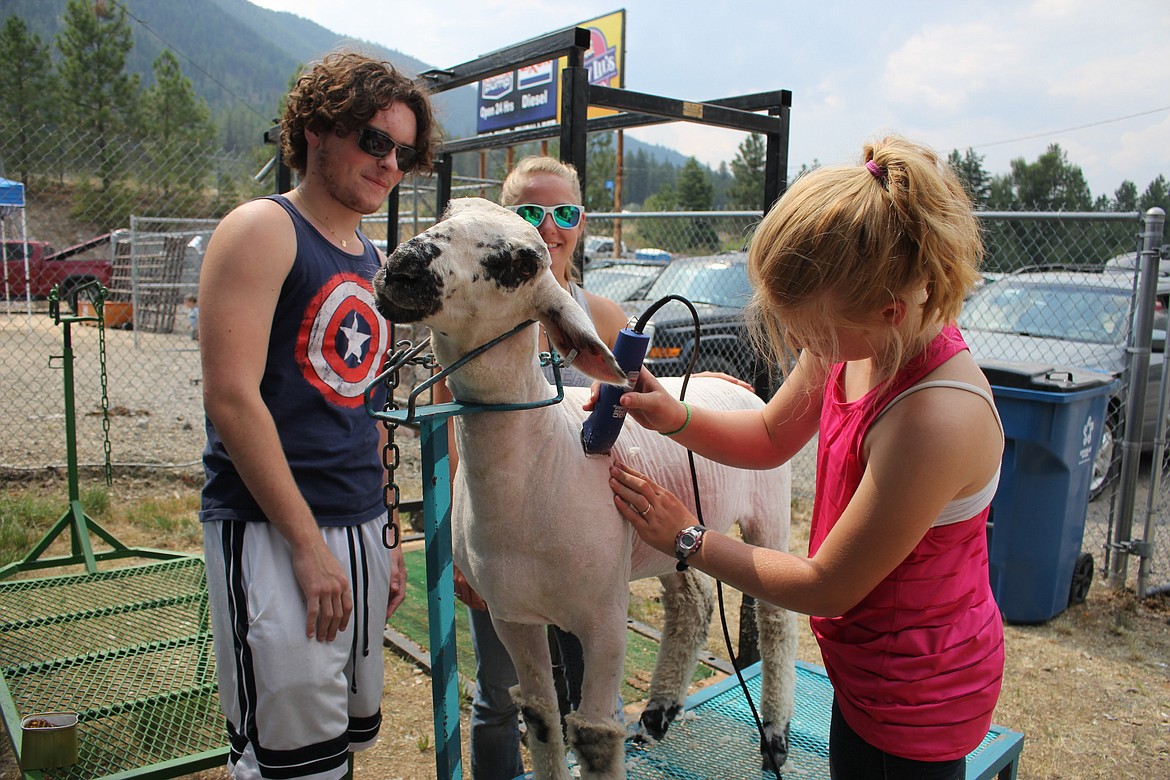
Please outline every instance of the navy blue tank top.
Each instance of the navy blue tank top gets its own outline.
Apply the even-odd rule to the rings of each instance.
[[[281,446],[300,490],[321,526],[357,525],[382,514],[384,474],[378,444],[380,423],[367,415],[363,405],[363,389],[378,375],[391,344],[390,328],[375,307],[371,278],[380,265],[376,248],[359,232],[364,251],[360,256],[349,255],[326,240],[283,196],[268,196],[288,211],[295,229],[297,248],[295,260],[284,282],[275,309],[260,392],[275,421]],[[206,478],[199,520],[264,521],[268,520],[243,483],[210,419],[206,419],[207,444],[203,457]],[[381,385],[373,399],[380,409],[386,393]]]

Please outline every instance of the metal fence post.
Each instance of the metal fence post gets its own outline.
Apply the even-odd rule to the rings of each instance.
[[[1157,497],[1160,492],[1160,479],[1162,472],[1162,447],[1155,447],[1155,458],[1151,471],[1151,484],[1149,490],[1149,497],[1143,530],[1143,537],[1140,546],[1139,570],[1137,582],[1137,598],[1145,598],[1148,592],[1151,560],[1154,542],[1155,516],[1154,509]],[[1145,216],[1145,228],[1143,232],[1143,269],[1148,255],[1156,276],[1160,271],[1160,266],[1165,223],[1165,211],[1161,208],[1156,207],[1148,210]],[[1162,389],[1162,403],[1159,407],[1159,414],[1164,415],[1168,380],[1163,362]],[[1162,415],[1159,420],[1159,432],[1164,431],[1165,419]]]
[[[1110,560],[1110,583],[1115,590],[1124,587],[1127,577],[1129,555],[1137,553],[1143,562],[1148,558],[1146,545],[1131,539],[1144,417],[1144,410],[1151,355],[1153,322],[1159,267],[1159,254],[1165,215],[1163,209],[1155,208],[1146,213],[1140,260],[1136,310],[1133,328],[1133,346],[1131,350],[1129,393],[1126,399],[1125,426],[1119,487],[1115,506],[1116,528],[1112,546],[1119,553]]]

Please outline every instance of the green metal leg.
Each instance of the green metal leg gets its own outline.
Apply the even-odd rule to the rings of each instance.
[[[429,634],[430,638],[437,778],[462,779],[462,773],[459,720],[459,693],[455,633],[455,599],[451,547],[450,464],[448,454],[447,419],[431,417],[420,421],[425,531],[425,555],[427,574]]]

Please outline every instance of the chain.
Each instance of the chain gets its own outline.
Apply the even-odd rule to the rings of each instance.
[[[383,495],[383,502],[387,510],[387,523],[383,530],[383,544],[390,549],[396,548],[400,541],[399,529],[392,521],[391,516],[400,507],[401,491],[395,480],[395,473],[400,464],[400,450],[395,439],[398,422],[383,417],[382,423],[387,431],[386,443],[382,450],[382,464],[385,470],[386,478]],[[383,409],[387,412],[395,411],[399,409],[395,396],[395,391],[400,384],[399,367],[387,374],[384,380],[386,396]],[[403,340],[395,343],[395,350],[387,356],[383,371],[392,364],[397,362],[406,351],[413,347],[410,341]],[[417,365],[432,371],[438,366],[432,353],[406,360],[405,365]]]
[[[100,295],[95,302],[95,308],[97,315],[97,323],[99,338],[99,355],[102,419],[104,458],[104,473],[107,486],[112,486],[112,468],[108,390],[107,377],[105,332],[103,311],[104,305],[104,300]]]

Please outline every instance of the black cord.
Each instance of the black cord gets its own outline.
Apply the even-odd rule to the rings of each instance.
[[[764,750],[777,778],[781,777],[778,760],[773,752],[770,741],[766,738],[761,720],[741,672],[739,663],[731,641],[726,614],[722,581],[717,578],[715,579],[721,624],[726,649],[742,691],[753,717]],[[676,300],[686,305],[690,312],[694,323],[694,346],[685,370],[679,396],[680,401],[685,399],[686,390],[700,350],[701,327],[697,311],[691,301],[682,296],[672,294],[657,301],[645,310],[639,317],[634,326],[634,331],[640,334],[653,315],[668,302]],[[700,526],[704,526],[698,482],[693,450],[687,449],[697,519]]]

